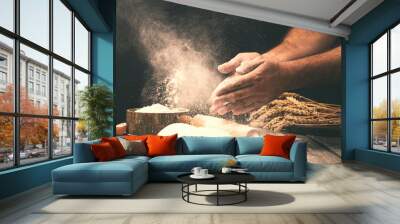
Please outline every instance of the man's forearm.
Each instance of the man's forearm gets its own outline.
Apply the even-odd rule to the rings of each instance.
[[[284,86],[287,90],[291,90],[315,86],[328,85],[336,83],[340,81],[341,71],[341,47],[337,47],[329,51],[319,54],[314,55],[300,59],[285,62],[281,62],[282,76],[281,78],[285,80]]]
[[[293,60],[304,57],[323,52],[333,47],[337,40],[337,38],[333,36],[329,35],[297,28],[292,28],[288,33],[282,42],[282,43],[277,46],[269,51],[263,54],[263,56],[273,60],[280,61],[286,61]]]

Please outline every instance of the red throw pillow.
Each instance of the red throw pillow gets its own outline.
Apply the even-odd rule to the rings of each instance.
[[[110,143],[114,151],[117,158],[125,157],[126,155],[126,151],[123,146],[120,142],[117,137],[103,137],[101,140],[101,142],[106,142]]]
[[[292,145],[296,138],[296,136],[294,135],[275,136],[273,135],[265,135],[264,138],[264,144],[262,149],[261,150],[260,155],[265,156],[278,156],[290,159],[290,149]]]
[[[152,157],[164,155],[175,155],[176,153],[176,148],[177,134],[170,136],[164,136],[150,135],[148,136],[146,141],[148,148],[148,156]]]
[[[93,144],[91,145],[91,149],[97,161],[103,162],[104,161],[108,161],[116,159],[117,157],[113,148],[111,144],[107,142],[103,142],[98,144]]]

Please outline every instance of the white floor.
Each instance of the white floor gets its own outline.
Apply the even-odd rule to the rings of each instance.
[[[242,213],[246,214],[251,213],[257,214],[292,213],[300,214],[309,213],[360,213],[363,204],[349,200],[345,200],[317,184],[307,183],[252,183],[247,185],[250,190],[247,194],[247,200],[235,205],[213,206],[207,206],[188,203],[182,200],[181,189],[181,184],[177,183],[150,183],[145,185],[136,193],[132,196],[128,197],[109,197],[95,196],[91,197],[61,196],[50,202],[45,202],[36,206],[41,208],[34,213],[49,214],[125,214],[162,213],[199,214],[224,213],[237,214]],[[198,193],[207,195],[209,196],[201,196],[191,195],[189,201],[209,205],[216,205],[216,185],[198,185]],[[218,201],[223,204],[235,203],[244,199],[244,195],[221,196]],[[231,185],[220,185],[218,189],[223,190],[237,191],[239,187]],[[228,192],[220,192],[221,195],[226,195]],[[191,186],[191,191],[195,190],[195,186]]]
[[[68,223],[96,223],[119,224],[138,223],[142,224],[153,223],[171,224],[188,223],[210,224],[227,223],[231,224],[242,223],[250,224],[255,223],[334,223],[376,223],[383,224],[400,223],[400,175],[359,164],[351,163],[347,164],[323,165],[312,165],[309,174],[307,184],[317,184],[346,201],[353,201],[364,205],[359,213],[314,213],[314,212],[299,214],[236,214],[179,214],[175,213],[163,214],[158,213],[150,214],[56,214],[49,214],[37,213],[45,204],[53,202],[55,198],[51,193],[49,186],[44,186],[0,202],[0,223],[27,223],[31,224]],[[314,196],[315,202],[318,203],[318,197]]]

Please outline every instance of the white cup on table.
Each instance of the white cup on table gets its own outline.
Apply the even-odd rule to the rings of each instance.
[[[196,167],[192,168],[191,172],[195,175],[198,176],[202,175],[201,174],[202,167]]]
[[[200,176],[207,176],[208,174],[208,169],[201,169],[200,172]]]

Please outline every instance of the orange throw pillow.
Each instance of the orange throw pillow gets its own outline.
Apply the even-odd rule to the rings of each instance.
[[[146,140],[148,136],[149,135],[124,135],[123,138],[130,141],[138,141],[136,140],[146,141]]]
[[[101,140],[101,142],[109,142],[112,147],[114,151],[117,158],[125,157],[126,155],[126,151],[121,143],[118,139],[117,137],[103,137]]]
[[[264,138],[264,142],[263,147],[260,153],[260,155],[265,156],[278,156],[283,157],[287,159],[290,159],[290,149],[292,145],[296,138],[296,136],[294,135],[275,136],[273,135],[265,135]]]
[[[115,154],[115,152],[111,144],[107,142],[103,142],[98,144],[93,144],[91,145],[91,149],[97,161],[101,162],[113,160],[117,158],[117,157]]]
[[[176,148],[177,134],[170,136],[164,136],[150,135],[148,136],[146,141],[148,148],[148,156],[152,157],[164,155],[175,155],[176,153]]]

